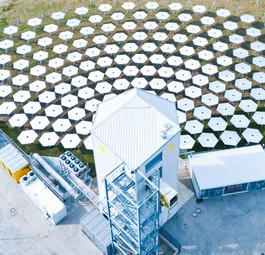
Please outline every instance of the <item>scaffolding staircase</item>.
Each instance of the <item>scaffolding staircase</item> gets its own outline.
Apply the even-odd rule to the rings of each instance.
[[[142,176],[138,176],[139,178],[143,178],[143,185],[147,185],[149,189],[141,188],[141,192],[144,192],[143,197],[139,200],[138,196],[142,194],[137,194],[138,190],[134,180],[127,175],[122,165],[116,169],[105,178],[105,183],[107,198],[107,209],[113,241],[113,243],[121,255],[128,255],[151,255],[158,254],[158,242],[159,220],[159,191],[156,185],[160,184],[157,178],[161,177],[156,173],[151,177],[152,181]]]

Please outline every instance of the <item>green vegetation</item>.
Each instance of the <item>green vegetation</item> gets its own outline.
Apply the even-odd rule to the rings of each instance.
[[[27,145],[22,145],[18,142],[17,138],[21,132],[24,130],[17,128],[10,128],[5,122],[1,121],[0,122],[0,129],[8,135],[13,141],[15,143],[27,154],[32,153],[37,153],[42,156],[50,156],[57,157],[64,153],[67,149],[64,149],[62,145],[59,145],[55,147],[42,147],[39,143],[35,144]],[[86,150],[84,146],[81,146],[83,147],[77,149],[71,150],[83,163],[88,163],[91,168],[91,176],[94,177],[96,176],[94,162],[93,154],[92,151]]]
[[[94,9],[96,7],[94,3],[92,2],[88,5],[89,9]]]
[[[0,29],[4,29],[7,25],[8,27],[8,23],[6,18],[4,17],[3,19],[3,16],[0,20]],[[0,39],[2,39],[4,35],[2,34],[4,33],[0,33]]]
[[[43,0],[39,0],[35,2],[31,0],[10,0],[9,5],[3,6],[0,10],[0,15],[7,18],[9,24],[15,25],[15,23],[18,19],[21,23],[26,23],[27,20],[34,17],[40,17],[40,14],[44,15],[45,19],[50,19],[50,16],[53,12],[58,11],[68,12],[69,18],[73,12],[74,13],[75,8],[84,6],[89,8],[89,15],[99,13],[97,6],[103,3],[110,3],[113,7],[112,11],[124,11],[121,7],[122,1],[116,4],[118,1],[94,0],[87,1],[83,0],[56,0],[51,1]],[[254,15],[257,21],[264,21],[264,15],[265,1],[259,1],[258,7],[256,0],[243,1],[229,0],[198,0],[194,1],[178,0],[183,6],[183,10],[187,10],[188,13],[194,5],[199,4],[205,5],[211,15],[212,12],[215,16],[215,10],[222,8],[229,9],[231,13],[235,16],[247,13]],[[136,0],[132,0],[136,5],[135,9],[142,9],[145,4],[148,0],[144,0],[140,1]],[[166,4],[164,0],[156,0],[157,3],[161,5],[161,10],[170,3],[175,1],[168,1]]]
[[[5,12],[10,11],[14,6],[14,4],[13,3],[9,3],[8,5],[2,7],[2,11]]]
[[[76,0],[58,0],[54,1],[40,0],[35,3],[31,0],[10,0],[10,4],[0,8],[0,40],[4,37],[2,32],[5,27],[9,25],[17,25],[19,28],[19,34],[30,29],[26,22],[31,18],[41,17],[44,23],[35,30],[38,40],[43,34],[43,24],[56,23],[51,18],[52,12],[62,11],[67,13],[67,20],[76,16],[74,10],[78,7],[85,6],[89,8],[88,14],[80,18],[84,25],[87,24],[88,17],[93,14],[102,13],[97,9],[100,4],[108,2],[103,0],[94,1]],[[255,6],[256,0],[243,1],[239,2],[234,0],[216,0],[213,8],[213,0],[197,0],[193,3],[182,0],[176,2],[183,4],[183,12],[192,13],[191,8],[197,4],[202,4],[206,6],[208,10],[208,16],[215,17],[215,10],[223,7],[230,10],[233,15],[230,19],[239,23],[240,27],[237,33],[241,34],[245,25],[241,23],[238,15],[245,13],[254,15],[257,21],[255,26],[263,28],[265,0],[261,2],[259,7]],[[44,156],[60,156],[65,150],[61,144],[50,148],[43,147],[38,143],[30,145],[22,145],[18,142],[17,137],[24,129],[20,128],[10,128],[5,121],[0,122],[0,128],[16,143],[27,153],[34,152]],[[85,150],[84,144],[77,149],[71,151],[85,163],[88,163],[92,169],[92,175],[95,176],[95,169],[92,151]],[[113,8],[111,12],[120,11],[125,12],[121,7],[122,1],[118,5],[114,4],[117,1],[108,1]],[[136,3],[135,11],[143,8],[143,7],[148,0],[143,0],[140,2],[136,0],[131,0]],[[161,10],[169,5],[163,0],[156,0],[160,5]],[[206,150],[197,142],[193,150],[198,151]],[[215,149],[221,149],[226,148],[220,140]],[[65,22],[58,23],[59,28],[58,33],[64,29]],[[58,55],[50,51],[47,61]],[[252,121],[250,127],[260,129],[259,125]],[[130,20],[133,12],[126,12],[126,19]],[[104,15],[104,21],[112,22],[109,15]],[[205,123],[204,132],[213,132]],[[240,108],[237,107],[236,114],[245,114]],[[237,131],[230,122],[227,129]],[[172,19],[177,18],[178,13],[171,12]],[[13,62],[20,57],[13,53]],[[245,145],[245,140],[241,139],[239,146]],[[264,111],[265,107],[261,104],[258,110]],[[34,47],[32,54],[39,50],[39,47]],[[54,44],[60,43],[58,39],[54,37]],[[32,93],[32,101],[36,98],[37,94]],[[196,100],[194,105],[198,106],[202,103]],[[18,90],[15,87],[10,97]],[[213,133],[219,138],[220,133],[216,132]],[[210,81],[216,80],[214,76],[211,76]],[[63,82],[68,82],[67,78],[63,77]],[[182,95],[176,95],[177,99],[182,98]],[[14,35],[14,41],[20,35]],[[13,75],[20,74],[14,70]],[[149,13],[149,16],[154,16],[154,13]],[[228,40],[228,35],[222,39]],[[69,51],[72,51],[72,46],[69,46]],[[202,66],[208,62],[202,61]],[[220,67],[220,70],[225,70],[225,67]],[[187,25],[179,24],[183,28]],[[31,62],[29,68],[34,67]],[[261,127],[261,131],[265,135],[265,132]],[[263,138],[262,143],[265,143],[265,138]],[[183,135],[187,132],[183,129]],[[217,17],[217,22],[216,26],[219,26]],[[219,52],[219,57],[223,54]],[[198,15],[197,20],[201,17]],[[203,30],[208,28],[202,27]],[[117,27],[121,25],[117,23]],[[172,33],[169,37],[172,37]],[[246,116],[250,119],[250,116]],[[197,137],[194,139],[197,141]],[[234,60],[239,62],[239,60]],[[77,88],[75,92],[77,93]]]

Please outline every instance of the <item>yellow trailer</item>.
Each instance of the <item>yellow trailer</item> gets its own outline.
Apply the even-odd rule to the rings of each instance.
[[[20,178],[31,170],[29,162],[26,159],[12,144],[7,144],[7,145],[0,149],[0,165],[7,174],[17,183],[18,183]]]

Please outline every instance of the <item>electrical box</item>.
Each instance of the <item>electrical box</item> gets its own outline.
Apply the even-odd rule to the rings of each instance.
[[[161,205],[167,208],[167,209],[171,209],[171,207],[172,207],[177,203],[178,199],[178,194],[176,190],[175,190],[169,185],[161,179],[160,180],[160,193],[161,197],[160,199]]]

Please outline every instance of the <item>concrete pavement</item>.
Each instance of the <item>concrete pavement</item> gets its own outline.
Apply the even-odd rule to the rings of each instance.
[[[4,171],[0,168],[0,251],[0,255],[71,255],[75,254],[82,255],[100,255],[102,254],[94,244],[82,233],[79,220],[93,205],[89,202],[82,203],[81,201],[74,206],[71,206],[71,213],[55,227],[49,220],[45,219],[41,212],[25,194],[21,190],[18,185],[13,182],[10,177],[6,175]]]

